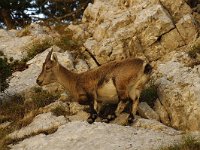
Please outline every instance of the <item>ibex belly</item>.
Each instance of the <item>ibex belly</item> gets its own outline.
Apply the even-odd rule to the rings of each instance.
[[[98,102],[109,103],[118,103],[118,98],[117,91],[112,79],[111,78],[108,82],[104,82],[102,86],[97,89],[97,100]]]

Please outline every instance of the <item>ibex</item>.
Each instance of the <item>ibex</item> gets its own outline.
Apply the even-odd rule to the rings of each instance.
[[[93,123],[97,117],[100,110],[102,104],[109,103],[113,103],[118,104],[114,114],[117,116],[122,113],[128,101],[130,101],[132,105],[132,109],[129,116],[128,120],[131,121],[133,120],[136,113],[140,95],[141,91],[148,80],[152,69],[152,67],[141,59],[135,58],[137,59],[131,58],[120,61],[114,61],[103,65],[99,67],[79,74],[71,72],[60,64],[57,57],[55,53],[53,55],[53,60],[51,60],[52,50],[48,53],[45,61],[43,65],[42,71],[38,77],[36,82],[41,86],[49,84],[57,81],[59,83],[69,92],[74,99],[76,101],[83,105],[90,105],[90,115],[88,119],[88,123]]]

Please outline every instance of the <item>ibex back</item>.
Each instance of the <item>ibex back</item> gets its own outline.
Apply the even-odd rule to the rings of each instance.
[[[142,59],[138,59],[130,58],[125,60],[119,61],[114,61],[103,65],[97,68],[79,74],[71,72],[62,66],[58,61],[56,54],[53,54],[53,60],[51,60],[52,49],[48,54],[44,63],[42,71],[37,79],[37,83],[41,86],[52,83],[57,81],[59,83],[70,93],[74,100],[81,104],[85,104],[90,106],[90,115],[87,122],[91,123],[94,122],[101,108],[101,105],[107,103],[114,103],[118,104],[114,115],[118,116],[121,112],[122,113],[128,101],[131,101],[132,107],[129,117],[129,121],[132,121],[136,113],[139,101],[140,94],[146,82],[148,81],[152,68],[150,65],[145,63]]]

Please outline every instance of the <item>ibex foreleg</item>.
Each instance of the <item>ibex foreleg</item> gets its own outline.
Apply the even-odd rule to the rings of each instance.
[[[132,88],[129,93],[129,94],[131,101],[131,105],[132,105],[130,114],[128,118],[128,122],[131,123],[132,123],[136,114],[138,107],[139,101],[141,90],[133,88]]]
[[[78,100],[79,104],[84,105],[89,105],[89,111],[90,115],[87,120],[89,124],[90,123],[93,123],[97,117],[98,115],[97,116],[97,111],[95,109],[95,104],[96,100],[95,102],[93,97],[95,97],[90,94],[79,94],[79,98]]]

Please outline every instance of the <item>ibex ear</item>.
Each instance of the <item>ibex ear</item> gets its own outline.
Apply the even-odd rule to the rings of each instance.
[[[56,54],[54,52],[53,54],[53,61],[58,62],[58,59]]]

